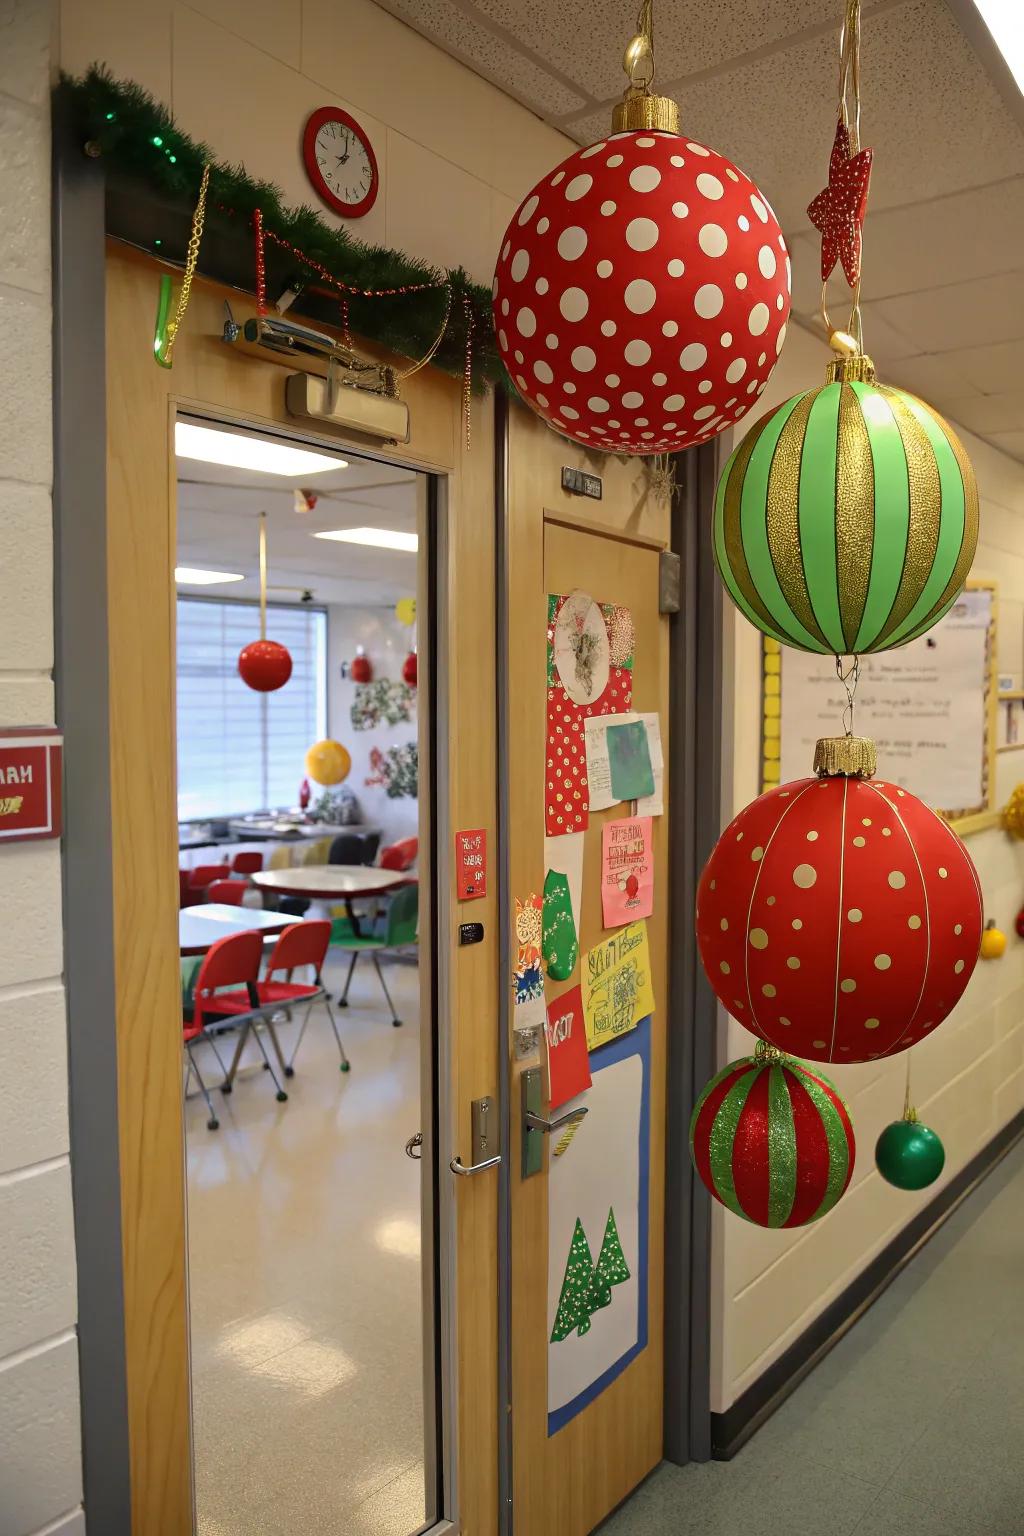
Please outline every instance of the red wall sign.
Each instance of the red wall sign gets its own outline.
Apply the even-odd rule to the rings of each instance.
[[[59,837],[61,830],[61,771],[62,739],[58,731],[44,729],[0,732],[0,842]]]
[[[455,832],[457,897],[460,901],[482,898],[486,895],[486,850],[487,836],[485,828]]]

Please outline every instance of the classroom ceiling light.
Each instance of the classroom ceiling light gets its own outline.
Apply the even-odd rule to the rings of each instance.
[[[192,585],[201,586],[231,583],[244,580],[244,574],[187,567],[175,567],[175,580],[177,585]]]
[[[993,39],[1000,51],[1019,88],[1024,92],[1024,28],[1021,24],[1020,0],[975,0],[975,5]]]
[[[417,534],[372,527],[357,527],[355,528],[318,531],[313,536],[317,538],[413,553],[418,551],[418,538]]]
[[[256,472],[284,476],[297,480],[304,476],[348,468],[347,461],[330,455],[284,443],[178,420],[175,424],[175,450],[178,457]]]

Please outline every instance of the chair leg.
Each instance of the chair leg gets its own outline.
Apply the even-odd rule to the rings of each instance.
[[[285,1060],[273,1022],[270,1017],[265,1017],[264,1021],[267,1032],[269,1035],[283,1076],[292,1076],[292,1070]]]
[[[243,1050],[251,1028],[251,1021],[246,1021],[241,1027],[237,1044],[230,1066],[221,1087],[221,1092],[226,1095],[231,1093]]]
[[[350,1071],[350,1064],[334,1018],[329,999],[325,997],[325,1005],[330,1023],[337,1043],[340,1059],[340,1071],[344,1073]]]
[[[219,1128],[219,1124],[209,1092],[192,1052],[191,1044],[187,1044],[186,1048],[188,1056],[190,1070],[194,1074],[207,1107],[209,1115],[207,1126],[209,1130],[215,1130]]]
[[[274,1083],[278,1102],[287,1102],[288,1096],[277,1077],[258,1028],[252,1027],[252,1034],[263,1057],[265,1067],[269,1071]]]
[[[348,995],[354,971],[359,955],[359,950],[353,951],[345,984],[343,991],[338,999],[338,1003],[339,1007],[348,1007]]]
[[[372,959],[389,1007],[392,1013],[392,1021],[393,1027],[400,1027],[402,1023],[401,1019],[397,1015],[393,1002],[387,987],[377,954],[375,952],[371,952]]]
[[[313,1002],[309,1003],[305,1013],[293,1047],[290,1060],[285,1069],[286,1076],[294,1076],[294,1064],[312,1012]]]

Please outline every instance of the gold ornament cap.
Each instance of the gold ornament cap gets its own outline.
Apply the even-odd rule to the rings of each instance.
[[[612,129],[614,133],[632,130],[658,130],[677,134],[679,130],[679,107],[673,99],[651,94],[644,89],[631,86],[626,92],[622,101],[614,106],[612,114]]]
[[[834,776],[869,778],[874,776],[877,766],[877,755],[875,743],[871,739],[852,736],[819,738],[816,744],[814,756],[814,771],[819,777]]]
[[[850,355],[838,356],[830,361],[826,369],[826,383],[843,382],[856,382],[873,383],[876,376],[873,361],[868,355],[859,352]]]

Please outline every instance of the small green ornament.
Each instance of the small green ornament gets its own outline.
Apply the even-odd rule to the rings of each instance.
[[[892,1123],[883,1130],[876,1145],[875,1154],[876,1167],[884,1179],[896,1188],[913,1191],[928,1187],[939,1177],[944,1167],[945,1153],[943,1145],[938,1135],[918,1121],[916,1111],[909,1109],[901,1120]]]
[[[573,974],[578,956],[578,941],[568,880],[564,873],[549,870],[546,875],[543,894],[542,953],[549,976],[554,980],[566,980]]]

